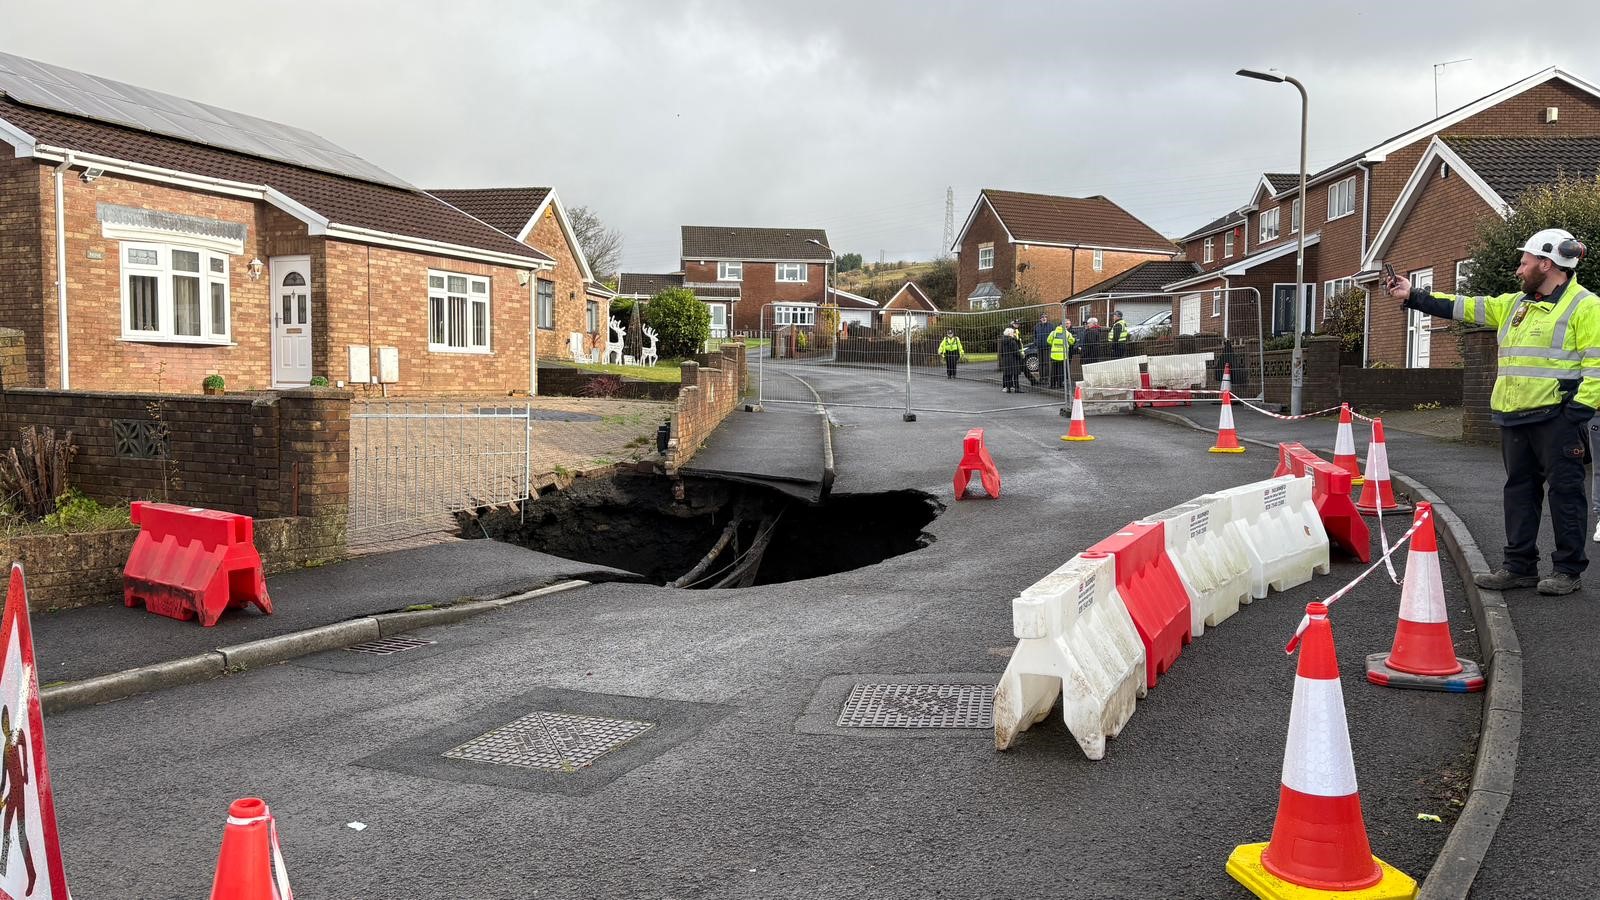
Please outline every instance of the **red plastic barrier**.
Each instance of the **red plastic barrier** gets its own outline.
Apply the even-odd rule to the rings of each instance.
[[[272,611],[259,555],[253,544],[253,518],[237,514],[161,503],[133,502],[130,519],[141,528],[124,571],[124,601],[129,608],[142,602],[148,611],[181,620],[198,617],[204,626],[214,626],[224,610],[253,604],[269,615]]]
[[[1141,387],[1133,391],[1136,406],[1151,407],[1169,407],[1192,406],[1192,394],[1185,390],[1152,388],[1148,371],[1141,365],[1140,378]]]
[[[1300,447],[1301,445],[1280,442],[1278,464],[1271,477],[1275,478],[1294,473],[1290,447]]]
[[[1365,564],[1371,560],[1371,541],[1370,530],[1354,504],[1352,497],[1352,477],[1348,471],[1327,461],[1297,442],[1280,443],[1280,466],[1287,462],[1291,474],[1302,476],[1309,474],[1313,477],[1313,501],[1332,543]]]
[[[1190,604],[1187,590],[1166,552],[1163,522],[1130,524],[1089,548],[1088,552],[1111,553],[1115,558],[1116,586],[1131,616],[1147,652],[1147,684],[1156,687],[1158,675],[1168,670],[1192,638]]]
[[[989,497],[997,499],[1000,495],[1001,485],[1000,475],[984,443],[984,429],[972,428],[965,435],[963,446],[963,457],[954,475],[954,496],[957,501],[964,499],[971,475],[977,473],[983,486]]]

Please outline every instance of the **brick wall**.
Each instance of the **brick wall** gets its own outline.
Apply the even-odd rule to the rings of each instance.
[[[1078,249],[1020,244],[1016,251],[1017,285],[1034,290],[1041,302],[1055,302],[1083,291],[1147,261],[1164,261],[1172,258],[1172,253],[1137,253],[1106,250],[1102,252],[1102,269],[1093,269],[1094,249]]]
[[[1010,243],[1002,223],[985,201],[980,207],[963,237],[957,257],[957,288],[955,309],[969,310],[968,298],[979,283],[992,282],[1002,291],[1008,290],[1015,284],[1017,261],[1016,246]],[[979,248],[984,244],[992,244],[994,251],[993,267],[986,269],[978,269]]]
[[[45,303],[54,308],[54,272],[46,272],[43,244],[47,233],[38,215],[42,203],[41,191],[48,195],[51,189],[50,170],[27,159],[16,159],[8,152],[0,155],[0,325],[35,334],[43,333]],[[29,370],[36,376],[43,372],[43,350],[36,345],[31,347],[32,357],[26,360]],[[6,384],[31,382],[13,382],[8,372]],[[48,239],[53,242],[54,236],[50,230]]]
[[[1463,357],[1461,401],[1463,409],[1462,427],[1463,439],[1470,442],[1499,443],[1499,427],[1491,421],[1490,399],[1497,372],[1498,348],[1495,331],[1485,328],[1473,328],[1463,335]]]
[[[1459,368],[1417,369],[1390,369],[1341,366],[1339,378],[1341,399],[1360,409],[1409,410],[1419,404],[1436,402],[1446,406],[1455,406],[1461,402],[1463,385],[1463,370]]]
[[[585,334],[585,347],[594,347],[598,332],[588,332],[586,290],[580,267],[551,204],[530,233],[526,243],[552,257],[556,262],[554,270],[537,273],[535,277],[554,282],[554,324],[552,328],[540,328],[537,337],[537,354],[539,358],[570,358],[568,343],[570,332]],[[601,329],[605,328],[605,311],[601,312]],[[604,335],[599,335],[600,346],[604,346]]]
[[[620,376],[584,371],[566,367],[541,366],[539,372],[540,396],[597,396],[588,386],[594,381],[604,378],[616,378]],[[675,383],[631,380],[623,376],[619,390],[612,397],[666,401],[675,400],[681,387]]]
[[[721,422],[739,405],[747,385],[745,345],[741,343],[721,345],[719,366],[702,368],[697,362],[689,361],[682,363],[682,385],[675,410],[671,417],[671,432],[665,462],[668,474],[673,474],[687,462]]]

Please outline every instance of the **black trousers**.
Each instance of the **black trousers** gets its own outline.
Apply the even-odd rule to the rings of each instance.
[[[956,351],[946,351],[944,355],[945,359],[947,374],[947,378],[955,378],[957,374],[957,367],[960,354]]]
[[[1063,387],[1064,381],[1064,360],[1051,360],[1050,363],[1051,368],[1050,387],[1057,388]]]
[[[1554,571],[1578,576],[1586,569],[1587,503],[1585,492],[1584,448],[1588,429],[1559,416],[1545,421],[1501,428],[1502,450],[1507,476],[1503,493],[1503,509],[1507,541],[1504,553],[1505,568],[1516,574],[1536,574],[1539,554],[1537,544],[1544,495],[1548,495],[1555,546],[1552,558]]]

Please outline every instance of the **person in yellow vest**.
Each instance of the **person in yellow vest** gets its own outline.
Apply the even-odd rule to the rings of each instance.
[[[957,365],[964,352],[962,343],[952,330],[948,330],[946,335],[938,346],[938,353],[943,356],[946,364],[947,379],[955,379],[957,375]]]
[[[1050,388],[1064,388],[1065,367],[1068,354],[1076,341],[1070,330],[1070,320],[1065,320],[1049,334],[1048,340],[1050,348]]]
[[[1120,310],[1113,312],[1108,338],[1111,348],[1113,358],[1121,358],[1126,355],[1130,337],[1128,329],[1124,319],[1124,313]]]
[[[1600,403],[1600,301],[1577,282],[1574,271],[1588,249],[1564,229],[1545,229],[1534,234],[1524,245],[1516,272],[1523,291],[1493,296],[1462,296],[1429,292],[1390,272],[1385,286],[1403,308],[1497,329],[1498,371],[1491,398],[1492,419],[1501,427],[1502,450],[1507,476],[1503,492],[1503,512],[1507,537],[1502,568],[1473,578],[1479,587],[1501,591],[1536,586],[1540,594],[1559,596],[1577,591],[1587,563],[1585,548],[1587,518],[1584,461],[1588,424]],[[1542,579],[1538,576],[1538,535],[1544,493],[1548,494],[1554,538],[1553,573]]]

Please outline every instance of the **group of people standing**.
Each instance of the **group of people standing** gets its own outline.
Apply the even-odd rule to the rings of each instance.
[[[1040,363],[1041,377],[1048,371],[1049,388],[1063,389],[1068,356],[1077,354],[1086,363],[1125,356],[1131,338],[1122,313],[1113,312],[1110,328],[1101,327],[1097,318],[1090,316],[1080,334],[1075,332],[1070,319],[1053,326],[1047,315],[1041,315],[1033,330],[1032,343]],[[1021,392],[1020,379],[1025,375],[1033,385],[1040,381],[1026,366],[1026,346],[1023,341],[1021,321],[1014,320],[1002,332],[996,347],[1003,393]],[[965,349],[959,336],[950,328],[936,350],[945,362],[947,379],[955,379]]]

